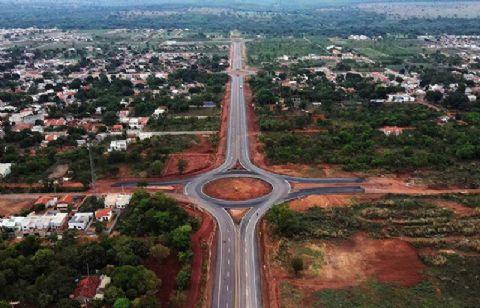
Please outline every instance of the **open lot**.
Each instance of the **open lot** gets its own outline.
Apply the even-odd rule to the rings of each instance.
[[[27,196],[24,198],[12,199],[8,199],[0,198],[0,217],[6,217],[18,214],[22,212],[22,210],[26,210],[31,208],[32,207],[35,200],[35,198],[30,198]]]

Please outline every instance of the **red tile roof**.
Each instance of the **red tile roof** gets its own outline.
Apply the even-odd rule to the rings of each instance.
[[[100,209],[96,211],[95,210],[95,215],[96,219],[100,219],[98,218],[109,216],[111,212],[111,209],[107,208],[103,208],[105,209]]]
[[[71,195],[66,195],[62,197],[61,197],[58,203],[65,203],[69,204],[73,203],[73,196]]]
[[[35,202],[35,204],[44,204],[44,205],[48,203],[52,198],[53,197],[45,196],[41,196],[43,197],[39,197]]]
[[[96,295],[96,291],[99,285],[101,280],[98,276],[87,276],[79,281],[75,289],[73,294],[75,298],[82,297],[88,298],[92,298]]]

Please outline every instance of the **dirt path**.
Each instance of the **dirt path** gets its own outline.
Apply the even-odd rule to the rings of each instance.
[[[192,262],[192,269],[189,292],[188,291],[187,300],[184,307],[202,306],[209,302],[209,299],[212,288],[212,284],[210,272],[214,265],[213,260],[215,234],[216,226],[214,221],[211,216],[196,208],[192,207],[187,207],[187,212],[201,221],[201,226],[191,237],[191,242],[192,250],[194,254]]]

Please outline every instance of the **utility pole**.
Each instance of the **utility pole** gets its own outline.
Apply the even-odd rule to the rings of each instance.
[[[93,189],[93,193],[96,197],[96,187],[95,183],[96,179],[94,168],[94,164],[91,151],[91,143],[88,143],[88,148],[90,165],[91,175],[91,184]]]

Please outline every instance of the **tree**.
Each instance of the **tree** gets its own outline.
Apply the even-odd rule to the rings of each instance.
[[[109,285],[105,290],[104,297],[105,295],[105,301],[110,304],[116,303],[115,302],[116,300],[120,298],[124,298],[125,297],[125,293],[124,292],[121,288],[111,285]]]
[[[149,251],[149,255],[154,258],[160,261],[169,256],[170,252],[170,249],[160,244],[155,244],[157,245],[152,246]]]
[[[126,265],[115,268],[111,276],[112,280],[112,285],[117,287],[121,289],[126,293],[128,298],[133,299],[151,292],[154,292],[160,284],[162,282],[156,277],[155,273],[147,269],[143,266],[136,266]]]
[[[114,303],[113,307],[116,308],[129,308],[131,305],[130,300],[127,298],[118,298]]]
[[[177,274],[176,279],[177,288],[180,290],[185,290],[188,286],[190,281],[191,273],[191,268],[189,264],[188,264],[184,266],[183,266],[179,273]]]
[[[117,123],[118,121],[118,117],[115,111],[108,111],[103,114],[102,119],[103,124],[110,126],[111,126]]]
[[[304,263],[302,258],[297,256],[292,258],[290,263],[291,265],[291,267],[296,277],[299,273],[304,270]]]
[[[183,174],[187,168],[188,166],[188,161],[186,161],[186,160],[182,158],[183,159],[179,159],[177,163],[177,168],[180,174]]]
[[[164,168],[164,163],[160,160],[156,160],[150,164],[148,170],[149,175],[152,176],[161,176]]]
[[[97,220],[94,222],[95,232],[98,234],[100,234],[104,232],[105,230],[105,226],[103,222]]]
[[[443,95],[441,92],[437,91],[427,91],[425,97],[429,102],[436,103],[440,102],[443,97]]]
[[[175,229],[171,232],[170,240],[173,245],[179,249],[186,249],[189,247],[190,243],[190,235],[192,231],[192,228],[190,224],[186,224]]]

